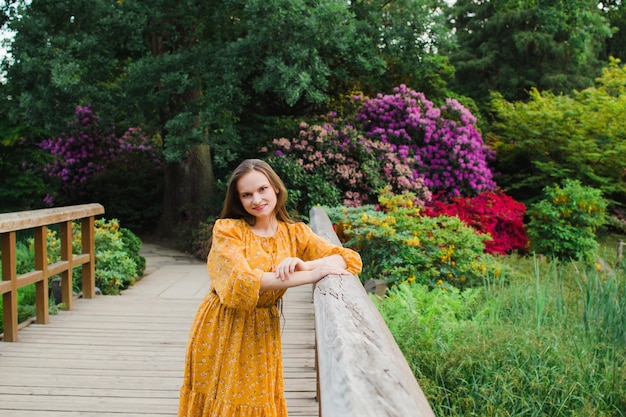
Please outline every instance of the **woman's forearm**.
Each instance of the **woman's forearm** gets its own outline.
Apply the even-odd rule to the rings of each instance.
[[[347,264],[342,256],[338,254],[334,254],[327,257],[321,258],[307,262],[311,269],[314,269],[323,265],[332,265],[333,267],[346,268]]]
[[[264,272],[261,279],[260,291],[264,291],[285,289],[289,288],[313,283],[328,275],[349,275],[350,273],[345,270],[346,263],[340,255],[334,255],[333,256],[317,260],[307,264],[309,268],[302,270],[296,270],[292,272],[286,272],[284,271],[280,274],[276,272]]]
[[[268,272],[264,273],[261,279],[261,285],[260,290],[265,291],[285,289],[315,282],[313,271],[298,271],[291,273],[288,279],[282,280],[273,272]]]

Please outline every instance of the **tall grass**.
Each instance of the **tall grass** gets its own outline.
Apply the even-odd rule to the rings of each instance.
[[[609,267],[608,273],[600,274],[597,269],[591,269],[583,265],[577,270],[576,281],[580,289],[583,306],[583,323],[585,330],[591,337],[595,337],[598,341],[626,345],[626,307],[625,284],[622,269],[615,270]]]
[[[488,275],[482,287],[462,292],[453,289],[429,291],[426,287],[404,284],[391,291],[387,298],[378,301],[379,308],[438,416],[585,416],[626,416],[626,295],[626,279],[621,265],[604,261],[598,264],[566,263],[544,259],[508,257],[501,259],[500,275]]]

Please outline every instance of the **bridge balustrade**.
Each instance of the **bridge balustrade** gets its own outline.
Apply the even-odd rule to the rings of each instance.
[[[0,214],[0,231],[2,259],[2,281],[0,281],[0,292],[3,302],[3,318],[4,332],[3,341],[8,342],[17,342],[18,335],[17,289],[35,283],[36,313],[35,322],[39,324],[47,324],[49,320],[49,277],[61,275],[61,300],[64,309],[71,310],[73,298],[72,285],[72,269],[82,265],[82,293],[85,298],[95,298],[95,257],[94,247],[95,239],[94,228],[95,216],[104,214],[104,207],[96,203],[71,206]],[[35,270],[17,276],[16,264],[17,262],[16,231],[32,229],[34,237],[34,250]],[[48,226],[58,224],[61,247],[61,260],[52,264],[48,264],[47,232]],[[81,254],[72,254],[72,221],[81,220]]]
[[[433,412],[406,360],[377,309],[357,277],[353,276],[329,276],[319,281],[314,288],[314,295],[316,338],[316,352],[318,380],[319,417],[435,417]],[[317,234],[336,244],[341,244],[325,211],[320,207],[314,207],[310,213],[310,225]]]

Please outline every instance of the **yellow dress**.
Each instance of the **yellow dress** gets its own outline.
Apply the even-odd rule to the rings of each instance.
[[[258,237],[243,219],[222,219],[215,222],[213,230],[213,240],[207,263],[210,282],[209,292],[200,304],[192,326],[186,359],[183,385],[180,394],[178,417],[287,417],[283,377],[279,311],[277,305],[286,290],[259,291],[262,273],[273,271],[277,264],[286,257],[297,257],[305,261],[316,259],[333,254],[341,254],[347,263],[347,271],[356,274],[360,273],[362,265],[359,254],[349,249],[336,246],[317,235],[304,223],[291,224],[280,222],[275,235],[271,237]]]

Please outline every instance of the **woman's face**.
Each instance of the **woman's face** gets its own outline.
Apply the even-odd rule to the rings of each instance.
[[[275,215],[275,210],[277,202],[277,191],[271,185],[267,177],[261,172],[253,170],[244,175],[237,181],[237,188],[238,194],[243,207],[246,211],[257,219],[268,218]]]

